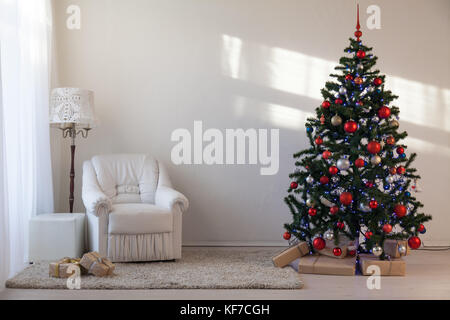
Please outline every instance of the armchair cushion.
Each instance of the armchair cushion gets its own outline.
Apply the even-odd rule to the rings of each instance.
[[[159,171],[158,162],[153,158],[147,155],[135,154],[114,154],[112,155],[106,155],[94,156],[91,161],[96,173],[97,180],[100,187],[107,197],[111,199],[113,203],[122,203],[125,201],[133,202],[154,203],[154,199],[159,176]]]
[[[173,228],[173,213],[168,209],[145,203],[122,203],[120,204],[114,204],[109,215],[109,234],[142,234],[157,233],[172,232]]]

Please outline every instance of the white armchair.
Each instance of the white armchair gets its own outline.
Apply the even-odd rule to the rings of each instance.
[[[185,196],[173,189],[166,171],[162,164],[148,155],[126,154],[96,156],[83,164],[83,176],[82,197],[87,213],[88,246],[90,250],[94,250],[116,262],[135,261],[173,260],[181,258],[182,213],[188,208],[188,201]]]

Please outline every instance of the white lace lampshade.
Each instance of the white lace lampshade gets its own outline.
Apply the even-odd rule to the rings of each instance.
[[[89,129],[95,127],[96,123],[96,119],[94,111],[94,95],[93,91],[76,88],[56,88],[51,91],[50,106],[50,125],[55,126],[62,127],[75,124],[76,127]]]

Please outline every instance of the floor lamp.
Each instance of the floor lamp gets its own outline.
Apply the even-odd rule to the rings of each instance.
[[[50,101],[50,126],[60,128],[64,138],[70,137],[71,141],[71,156],[70,179],[70,192],[69,199],[70,213],[73,213],[74,195],[74,185],[75,171],[74,167],[75,151],[75,141],[77,136],[88,138],[88,132],[95,126],[96,120],[94,110],[94,96],[93,91],[76,88],[56,88],[52,90]]]

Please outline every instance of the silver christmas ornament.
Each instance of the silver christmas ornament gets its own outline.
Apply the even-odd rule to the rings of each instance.
[[[374,122],[379,122],[380,121],[379,117],[375,116],[372,118],[373,123]]]
[[[383,250],[380,246],[376,246],[372,249],[372,253],[376,256],[378,257],[379,256],[382,254]]]
[[[312,184],[314,182],[314,178],[312,176],[308,176],[306,179],[306,181],[307,183]]]
[[[392,176],[387,176],[389,177],[385,177],[387,178],[385,179],[387,183],[392,184],[394,181],[394,177]]]
[[[398,247],[398,251],[400,254],[401,255],[405,255],[407,250],[407,249],[405,245],[399,245]]]
[[[346,88],[344,87],[340,87],[339,92],[341,95],[345,95],[347,92]]]
[[[324,238],[327,240],[332,240],[334,239],[334,235],[332,231],[329,230],[324,233]]]
[[[340,170],[348,170],[350,166],[350,161],[347,159],[342,159],[344,158],[337,160],[337,168]]]
[[[340,116],[336,115],[334,115],[331,119],[331,124],[334,126],[338,126],[342,124],[342,118]]]
[[[372,86],[369,86],[368,89],[369,92],[372,92],[376,89]]]
[[[315,201],[313,199],[309,198],[306,200],[306,205],[309,207],[314,207],[315,205]]]
[[[359,206],[359,209],[363,212],[370,212],[371,210],[371,208],[365,203],[361,202]]]
[[[381,161],[382,160],[380,156],[376,155],[375,155],[373,156],[372,156],[370,160],[373,165],[378,165]]]
[[[362,70],[364,67],[362,63],[360,63],[357,65],[357,69]]]

